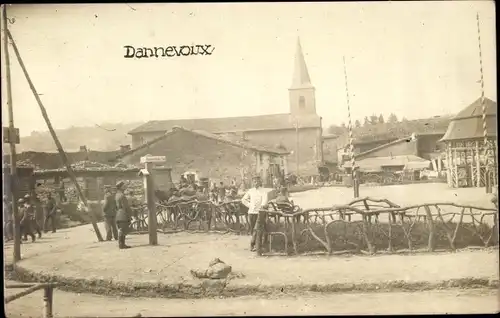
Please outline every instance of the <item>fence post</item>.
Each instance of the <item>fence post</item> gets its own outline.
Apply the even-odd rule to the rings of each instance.
[[[43,318],[53,318],[53,286],[47,286],[44,288],[43,303]]]

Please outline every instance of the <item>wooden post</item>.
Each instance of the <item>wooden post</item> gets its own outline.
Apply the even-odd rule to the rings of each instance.
[[[429,206],[425,205],[424,208],[426,212],[426,215],[429,221],[429,231],[428,246],[428,250],[429,252],[433,252],[435,248],[435,228],[432,214],[430,209]]]
[[[3,17],[4,39],[4,49],[6,68],[6,91],[9,121],[10,166],[10,183],[11,195],[10,197],[12,205],[13,221],[13,237],[14,241],[13,252],[13,262],[15,263],[21,259],[21,250],[20,246],[21,242],[20,223],[18,212],[17,199],[18,182],[17,171],[17,167],[16,163],[17,161],[15,141],[15,134],[12,99],[11,79],[10,68],[10,56],[9,56],[7,16],[6,10],[7,4],[3,4]]]
[[[154,185],[153,178],[151,174],[153,169],[151,168],[152,163],[145,162],[145,169],[150,173],[146,177],[146,197],[148,209],[148,219],[149,245],[158,245],[157,228],[157,222],[155,201],[154,192]]]
[[[476,186],[479,188],[481,185],[481,175],[480,162],[480,158],[479,143],[477,140],[475,143],[475,150],[476,172]]]
[[[299,122],[297,118],[296,121],[296,170],[297,178],[299,175],[299,171],[300,167],[299,160]]]
[[[43,301],[43,318],[52,318],[53,316],[53,287],[51,286],[47,286],[44,288]]]
[[[63,162],[67,169],[69,176],[74,184],[78,194],[80,198],[84,205],[88,208],[88,203],[86,198],[83,193],[81,188],[78,183],[70,163],[56,134],[53,128],[45,108],[28,73],[14,40],[9,30],[6,29],[7,34],[11,41],[15,53],[19,63],[27,80],[31,90],[39,106],[43,117],[51,134]],[[100,242],[104,241],[97,225],[96,218],[93,211],[89,209],[92,224],[98,240]]]

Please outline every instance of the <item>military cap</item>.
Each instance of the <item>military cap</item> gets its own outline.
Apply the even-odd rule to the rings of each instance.
[[[120,181],[116,183],[116,188],[120,188],[124,186],[125,183],[122,181]]]
[[[24,197],[24,199],[29,199],[30,197],[29,193],[28,195],[27,193]]]
[[[19,198],[21,199],[18,199],[18,203],[24,203],[24,199],[23,198]]]

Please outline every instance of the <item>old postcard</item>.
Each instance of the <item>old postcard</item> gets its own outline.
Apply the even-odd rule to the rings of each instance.
[[[499,312],[498,166],[495,15],[494,1],[395,2],[307,3],[19,4],[2,6],[2,62],[3,206],[5,310],[7,317],[85,317],[196,316],[491,313]]]

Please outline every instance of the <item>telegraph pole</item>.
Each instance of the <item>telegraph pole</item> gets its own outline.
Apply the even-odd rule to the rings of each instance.
[[[18,61],[27,80],[31,90],[40,108],[43,117],[46,123],[50,133],[55,143],[59,153],[63,162],[66,167],[68,174],[70,178],[74,184],[80,199],[88,210],[91,220],[92,225],[96,235],[99,242],[103,242],[103,238],[97,225],[97,221],[93,211],[88,208],[88,203],[86,198],[80,186],[77,181],[76,176],[64,151],[62,145],[59,140],[53,128],[45,108],[28,73],[23,61],[20,55],[19,51],[10,31],[6,29],[6,32],[12,43],[13,49],[16,55]]]
[[[296,128],[296,170],[297,178],[299,175],[299,122],[297,117],[295,124]]]
[[[7,27],[8,23],[7,14],[7,4],[3,4],[3,18],[4,40],[4,49],[6,68],[6,73],[7,101],[9,120],[9,131],[8,135],[10,147],[10,179],[12,208],[14,225],[13,226],[13,237],[14,241],[13,258],[14,263],[18,262],[21,258],[21,251],[20,246],[21,240],[19,220],[17,201],[17,190],[18,186],[17,167],[16,162],[17,158],[16,153],[16,132],[14,124],[14,117],[13,112],[11,83],[10,64],[10,59],[8,45],[8,31]]]

